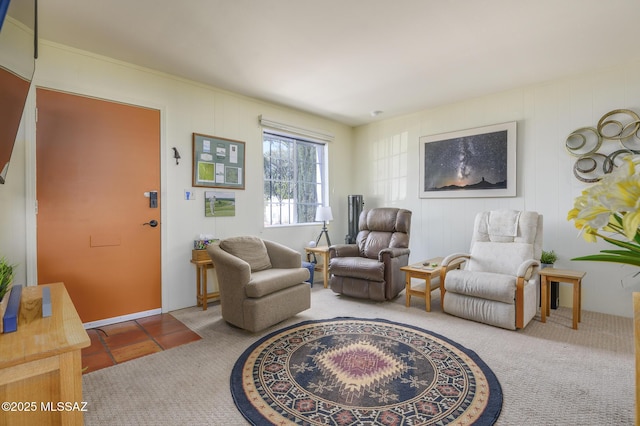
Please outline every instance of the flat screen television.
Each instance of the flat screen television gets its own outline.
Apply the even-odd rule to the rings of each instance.
[[[4,184],[6,180],[10,161],[33,76],[35,68],[35,59],[37,55],[37,0],[0,0],[0,184]]]

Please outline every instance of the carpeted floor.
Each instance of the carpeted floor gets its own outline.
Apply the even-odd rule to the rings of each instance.
[[[584,311],[578,331],[571,328],[571,310],[563,307],[553,312],[544,325],[537,316],[524,330],[514,332],[464,320],[444,314],[440,311],[438,291],[434,292],[434,303],[430,314],[424,311],[424,300],[413,298],[411,308],[404,307],[404,292],[392,302],[378,303],[341,297],[317,284],[312,288],[312,308],[261,333],[253,334],[231,327],[220,318],[219,305],[213,304],[205,311],[195,307],[173,312],[174,316],[202,336],[201,340],[84,375],[83,380],[84,399],[89,403],[85,418],[85,425],[243,425],[248,424],[234,404],[229,387],[230,374],[236,361],[249,346],[262,337],[278,329],[303,321],[348,316],[363,318],[382,318],[422,328],[444,336],[475,352],[488,365],[498,378],[503,391],[503,406],[496,425],[634,425],[634,348],[632,319]]]

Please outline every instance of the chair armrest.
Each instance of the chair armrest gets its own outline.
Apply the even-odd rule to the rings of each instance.
[[[378,260],[382,262],[384,262],[383,257],[388,256],[392,258],[399,257],[405,255],[409,256],[410,252],[410,248],[385,248],[380,251],[378,255]]]
[[[540,266],[540,262],[534,259],[530,259],[525,261],[518,267],[517,276],[522,277],[527,280],[529,280],[533,274],[536,268]]]
[[[243,288],[250,281],[251,275],[250,265],[248,263],[241,259],[228,253],[220,248],[218,244],[212,244],[207,247],[207,250],[213,262],[215,271],[218,277],[218,281],[221,286],[225,283],[234,283],[234,287]]]
[[[356,244],[338,244],[330,246],[329,251],[329,258],[340,257],[356,257],[360,256],[359,249]]]
[[[300,268],[302,264],[301,261],[301,254],[293,249],[273,241],[263,240],[273,268]]]
[[[445,257],[441,263],[442,267],[447,267],[455,261],[457,261],[462,259],[466,260],[471,258],[470,254],[464,253],[455,253],[449,255]],[[460,262],[456,262],[457,265]]]

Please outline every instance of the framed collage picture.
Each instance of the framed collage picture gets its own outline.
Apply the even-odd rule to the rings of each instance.
[[[245,142],[201,134],[193,133],[193,157],[192,186],[197,187],[203,187],[237,189],[245,189]]]

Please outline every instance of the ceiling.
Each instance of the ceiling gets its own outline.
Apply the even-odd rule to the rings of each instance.
[[[640,58],[640,0],[239,0],[40,0],[39,5],[39,37],[44,39],[200,82],[244,95],[306,111],[353,126],[479,96],[613,66]],[[13,0],[11,14],[19,18],[22,0]],[[384,111],[374,118],[371,111]]]

